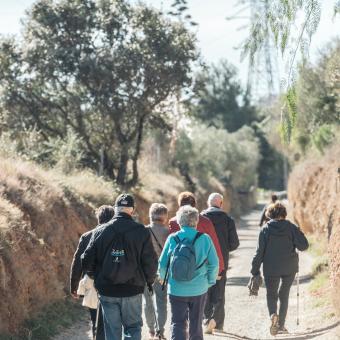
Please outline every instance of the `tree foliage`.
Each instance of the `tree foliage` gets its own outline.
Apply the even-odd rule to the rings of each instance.
[[[237,73],[236,69],[225,61],[223,61],[217,65],[213,65],[197,75],[196,99],[191,102],[189,106],[190,113],[195,117],[198,118],[209,125],[218,128],[224,128],[230,132],[236,131],[244,125],[249,125],[252,121],[256,120],[256,110],[250,103],[250,99],[248,95],[243,89],[237,78]]]
[[[340,51],[340,41],[336,40],[325,49],[317,65],[308,64],[302,65],[299,70],[298,77],[294,85],[294,90],[296,94],[295,98],[292,98],[292,110],[296,118],[296,127],[294,135],[303,152],[313,144],[321,151],[332,142],[335,132],[340,126],[340,69],[339,65]]]
[[[239,190],[249,190],[251,186],[257,186],[257,168],[259,160],[259,156],[258,141],[251,128],[245,126],[232,134],[223,129],[219,129],[212,126],[208,127],[204,124],[195,124],[190,130],[182,129],[176,142],[176,152],[174,157],[176,162],[180,163],[188,172],[192,180],[196,179],[200,185],[206,185],[212,177],[216,178],[226,185],[230,185]]]
[[[137,163],[146,126],[167,127],[167,116],[164,103],[170,96],[191,84],[191,67],[198,57],[194,37],[181,22],[172,21],[158,12],[143,5],[132,6],[125,0],[39,0],[32,7],[25,22],[23,40],[3,39],[0,44],[1,112],[1,130],[10,131],[14,139],[22,129],[37,129],[45,141],[54,138],[64,139],[70,130],[79,137],[84,155],[83,160],[85,165],[96,169],[102,164],[106,175],[115,179],[120,185],[135,185],[138,179]]]

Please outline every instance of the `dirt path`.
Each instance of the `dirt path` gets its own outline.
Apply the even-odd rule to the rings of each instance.
[[[256,299],[249,299],[246,285],[249,279],[249,273],[251,260],[255,250],[259,231],[258,223],[260,210],[254,210],[249,214],[244,216],[240,221],[238,229],[241,244],[238,250],[234,252],[230,263],[231,267],[228,272],[228,279],[226,293],[226,318],[224,328],[226,333],[209,336],[205,336],[205,339],[245,339],[252,340],[259,339],[263,340],[268,339],[274,339],[269,334],[269,318],[267,314],[265,295],[265,289],[261,287],[259,295]],[[308,286],[310,283],[308,277],[312,264],[312,260],[307,253],[300,254],[300,275],[301,279],[300,290],[300,326],[296,326],[297,305],[296,292],[296,286],[292,287],[290,301],[289,310],[286,325],[291,334],[275,338],[288,340],[297,339],[309,339],[332,340],[340,339],[340,335],[335,335],[339,330],[338,324],[334,317],[327,319],[323,316],[323,310],[314,308],[311,298],[308,292]],[[83,319],[71,329],[67,330],[53,340],[85,340],[90,339],[89,324]],[[143,327],[143,339],[148,339],[146,327]],[[168,331],[170,325],[168,320]]]

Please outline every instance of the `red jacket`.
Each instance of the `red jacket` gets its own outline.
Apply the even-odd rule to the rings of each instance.
[[[212,240],[216,250],[219,260],[219,273],[221,273],[224,269],[224,262],[223,257],[220,246],[215,229],[215,228],[211,221],[207,218],[201,215],[199,215],[199,219],[197,227],[197,231],[208,234]],[[169,222],[169,230],[170,234],[176,232],[180,230],[180,228],[177,222],[176,217],[173,217]]]

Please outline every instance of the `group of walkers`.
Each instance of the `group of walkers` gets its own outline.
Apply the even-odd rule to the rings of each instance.
[[[144,296],[144,311],[150,339],[165,339],[165,326],[167,318],[167,306],[169,301],[171,313],[171,340],[203,340],[203,333],[211,334],[215,331],[223,332],[225,313],[225,291],[229,258],[229,253],[239,247],[239,240],[234,221],[223,209],[223,195],[212,192],[207,201],[208,208],[200,213],[196,208],[196,199],[193,193],[183,192],[178,197],[178,210],[175,217],[169,219],[167,206],[161,203],[153,203],[149,210],[150,224],[146,227],[133,219],[135,204],[132,194],[122,194],[117,197],[114,206],[101,206],[96,212],[98,223],[97,227],[81,236],[72,262],[70,280],[71,294],[75,297],[84,296],[83,303],[90,311],[94,339],[119,340],[123,339],[140,340],[142,332],[142,313]],[[289,290],[298,269],[298,256],[295,249],[303,250],[308,247],[308,242],[298,227],[286,220],[286,209],[279,201],[268,207],[266,213],[269,220],[262,229],[259,235],[259,243],[252,264],[252,290],[260,278],[260,269],[262,262],[267,290],[268,308],[271,320],[270,332],[274,335],[286,331],[284,324],[288,306]],[[277,312],[277,300],[280,299],[279,316]]]

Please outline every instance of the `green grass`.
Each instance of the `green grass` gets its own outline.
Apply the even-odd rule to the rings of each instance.
[[[320,273],[316,275],[310,285],[310,290],[312,293],[316,293],[321,290],[325,288],[329,283],[329,273],[327,272],[320,272]]]
[[[67,299],[65,301],[57,302],[50,305],[44,308],[33,318],[24,322],[22,327],[17,335],[12,335],[0,334],[0,340],[47,340],[58,334],[61,329],[69,327],[75,322],[79,320],[84,314],[85,310],[80,304]]]
[[[312,272],[313,279],[309,287],[310,294],[313,296],[313,307],[317,308],[331,305],[331,298],[329,290],[329,275],[328,260],[327,243],[327,239],[318,235],[314,235],[309,238],[310,246],[309,251],[314,258],[314,262]]]

